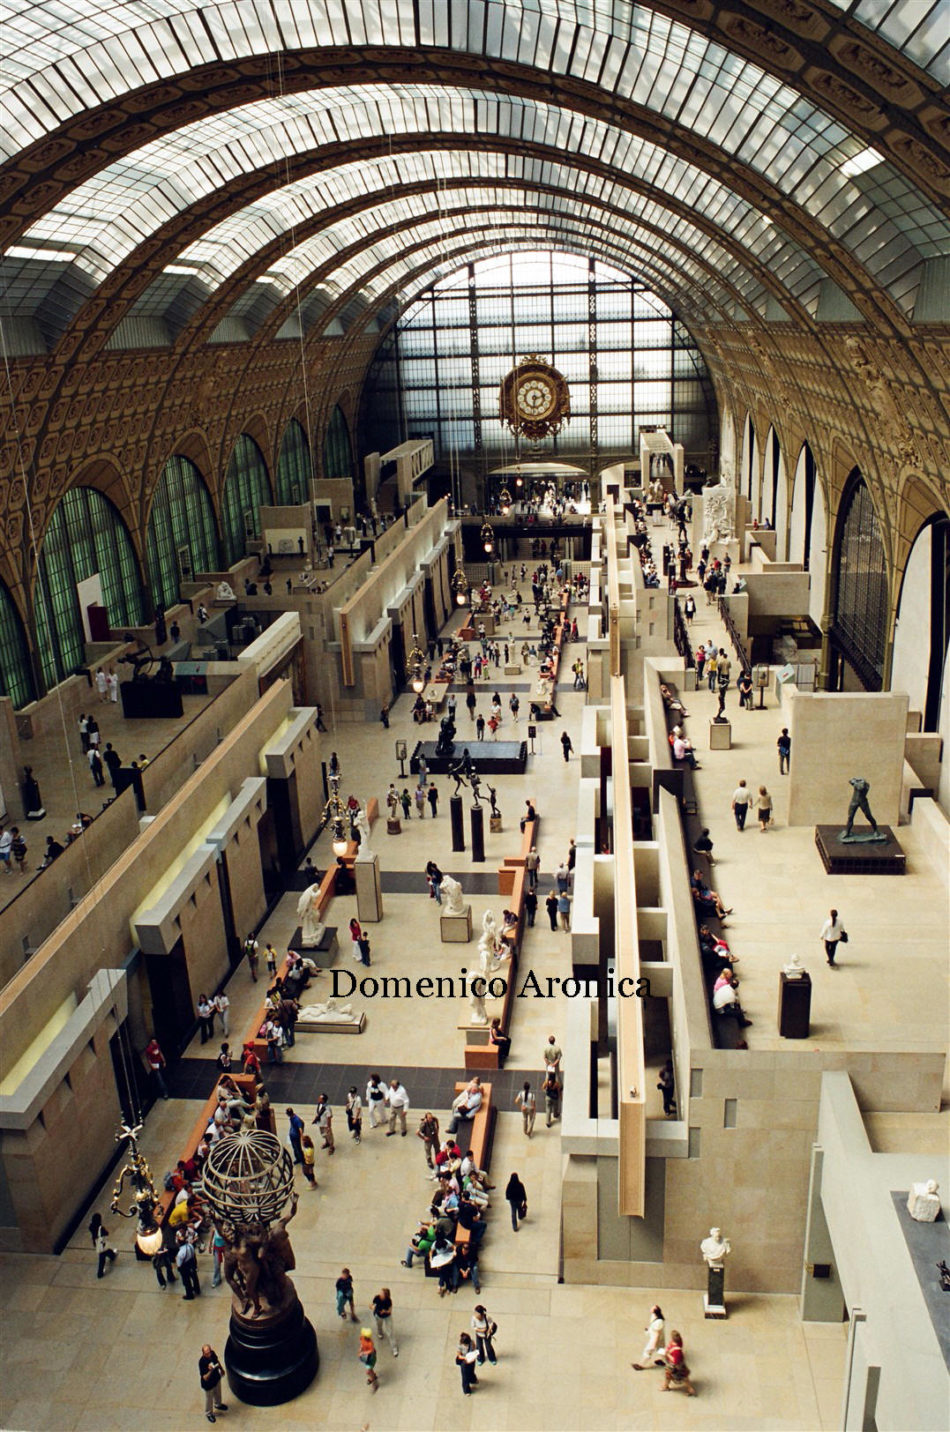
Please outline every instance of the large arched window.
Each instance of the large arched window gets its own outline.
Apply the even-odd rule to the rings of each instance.
[[[15,709],[20,709],[35,698],[35,689],[23,624],[12,597],[4,584],[0,581],[0,695],[9,697]]]
[[[93,633],[84,626],[83,613],[92,603],[105,607],[111,631],[142,624],[144,617],[141,583],[133,546],[125,524],[114,505],[96,489],[79,486],[68,491],[55,508],[43,539],[34,598],[37,645],[43,678],[47,688],[66,678],[85,662],[84,643]]]
[[[198,469],[185,457],[174,455],[167,461],[154,495],[148,520],[147,543],[149,578],[156,607],[167,608],[178,601],[180,580],[190,580],[195,572],[216,570],[219,564],[217,530],[210,496]]]
[[[839,513],[836,536],[834,569],[836,576],[833,624],[831,634],[833,644],[854,670],[867,690],[880,690],[882,686],[888,627],[887,579],[884,547],[870,492],[857,467],[850,474]]]
[[[222,496],[222,541],[225,565],[229,566],[245,555],[247,540],[260,535],[259,507],[270,503],[271,497],[267,468],[260,450],[252,438],[242,433],[235,443],[228,465]]]
[[[304,428],[296,419],[291,419],[284,432],[281,443],[276,474],[276,500],[278,504],[300,504],[309,500],[312,469],[309,446]]]
[[[328,478],[348,478],[352,476],[352,456],[349,429],[342,410],[337,404],[332,413],[324,441],[323,450],[323,477]]]

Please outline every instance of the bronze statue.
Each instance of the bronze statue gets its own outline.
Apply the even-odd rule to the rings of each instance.
[[[869,782],[861,778],[851,778],[849,782],[853,791],[848,810],[846,829],[838,837],[839,841],[846,843],[870,843],[887,841],[887,836],[881,832],[872,814],[868,801]],[[853,830],[855,816],[859,809],[864,814],[871,827],[870,831],[860,830],[855,834]]]

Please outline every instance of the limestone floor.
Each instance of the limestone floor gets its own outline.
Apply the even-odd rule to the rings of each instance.
[[[516,1112],[499,1115],[491,1172],[499,1188],[481,1258],[482,1300],[499,1324],[499,1366],[486,1369],[475,1399],[463,1400],[453,1350],[477,1300],[470,1289],[440,1301],[434,1281],[399,1265],[407,1241],[431,1191],[420,1142],[367,1131],[360,1147],[351,1142],[338,1112],[336,1155],[318,1151],[319,1190],[303,1189],[292,1236],[298,1262],[295,1280],[320,1342],[321,1374],[305,1396],[279,1409],[253,1409],[232,1401],[222,1423],[248,1428],[312,1426],[354,1432],[434,1428],[551,1429],[816,1429],[836,1425],[844,1357],[843,1327],[800,1324],[795,1297],[732,1296],[727,1323],[704,1322],[700,1294],[674,1291],[662,1296],[668,1326],[682,1330],[699,1397],[661,1393],[659,1372],[632,1372],[654,1291],[557,1284],[561,1158],[558,1128],[539,1127],[527,1142]],[[229,1298],[225,1288],[211,1290],[209,1260],[202,1259],[203,1298],[184,1309],[177,1289],[160,1291],[150,1268],[133,1260],[130,1229],[108,1213],[109,1185],[96,1201],[123,1254],[100,1283],[84,1226],[61,1257],[0,1257],[4,1306],[0,1423],[5,1429],[175,1428],[204,1425],[196,1362],[204,1340],[224,1354]],[[370,928],[375,974],[450,973],[474,962],[476,946],[441,945],[436,904],[427,898],[422,871],[428,857],[469,885],[519,846],[518,817],[527,795],[539,806],[542,871],[553,873],[573,831],[579,761],[563,762],[558,737],[567,728],[578,747],[583,698],[567,686],[557,695],[563,721],[541,726],[541,744],[525,775],[496,781],[505,830],[486,836],[486,864],[450,851],[447,779],[436,778],[443,799],[438,818],[404,822],[400,836],[374,835],[383,874],[418,872],[417,892],[384,896],[385,919]],[[465,1002],[352,999],[368,1020],[362,1036],[300,1036],[293,1061],[460,1069]],[[381,797],[398,772],[393,740],[418,736],[405,696],[394,706],[392,727],[341,724],[324,739],[341,757],[344,794]],[[749,871],[721,816],[710,820],[723,858],[717,874],[743,905],[736,927],[755,1016],[774,982],[756,943],[775,923],[760,907],[774,897],[771,883],[749,896]],[[382,1284],[392,1289],[400,1344],[399,1361],[380,1348],[380,1392],[370,1396],[357,1357],[356,1329],[335,1317],[332,1284],[344,1262],[354,1272],[360,1314]],[[511,1066],[537,1080],[545,1037],[564,1031],[559,1002],[525,999],[515,1004]],[[147,1118],[143,1146],[157,1180],[173,1164],[200,1105],[189,1098],[158,1103]],[[525,942],[522,965],[546,974],[568,974],[568,935],[550,933],[543,910]],[[238,1045],[265,990],[241,966],[230,981],[232,1042]],[[514,1169],[528,1189],[530,1216],[516,1236],[500,1193]],[[261,933],[282,952],[295,921],[296,892],[283,898]],[[751,831],[743,839],[767,864],[795,840],[781,829],[764,838]],[[341,935],[340,967],[354,970],[345,931],[356,900],[341,899],[331,909]],[[765,764],[774,716],[763,716],[743,754]],[[483,684],[482,709],[497,686],[510,732],[507,691],[532,679],[526,674]],[[476,923],[489,905],[499,915],[502,902],[481,892],[470,896]],[[207,1090],[213,1084],[212,1050],[194,1041],[188,1055],[209,1058]],[[817,934],[824,894],[818,892],[805,924]],[[859,955],[864,926],[841,901],[857,937],[851,951]],[[320,869],[331,859],[326,835],[313,848]],[[715,806],[718,791],[701,772],[701,797]],[[460,705],[460,733],[466,735],[468,715]],[[317,982],[317,998],[329,987],[326,973]],[[765,1013],[753,1031],[767,1038]]]

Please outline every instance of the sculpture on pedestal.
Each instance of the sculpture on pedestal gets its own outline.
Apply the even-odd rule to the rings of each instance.
[[[301,894],[297,906],[297,915],[301,922],[301,944],[306,947],[318,946],[323,937],[325,926],[320,920],[319,908],[321,889],[319,883],[313,883]]]
[[[435,754],[439,757],[450,757],[454,751],[454,737],[456,733],[456,728],[451,715],[446,715],[440,721],[440,732],[436,746]]]
[[[359,1024],[361,1016],[353,1011],[350,1003],[338,1004],[335,998],[331,996],[323,1003],[314,1003],[301,1008],[298,1015],[298,1026],[321,1022],[328,1023]]]
[[[314,1330],[305,1317],[294,1285],[287,1275],[296,1265],[287,1229],[297,1209],[292,1158],[272,1133],[254,1129],[227,1136],[212,1147],[203,1171],[203,1191],[217,1230],[229,1245],[222,1264],[232,1295],[231,1323],[225,1358],[231,1390],[243,1401],[256,1405],[278,1405],[300,1394],[311,1383],[320,1362]]]
[[[470,987],[469,994],[469,999],[471,1011],[470,1022],[473,1025],[485,1026],[488,1022],[488,1018],[484,996],[476,993]]]
[[[443,898],[443,914],[452,915],[465,915],[462,893],[462,888],[459,882],[447,874],[442,880],[440,887],[440,892]]]
[[[734,538],[735,489],[731,486],[720,481],[719,485],[705,489],[703,493],[704,515],[703,543],[710,546],[717,542],[726,542]]]
[[[840,843],[867,843],[886,842],[888,837],[880,831],[871,811],[867,798],[870,787],[870,783],[862,778],[851,778],[849,782],[853,793],[849,804],[846,829],[837,836]],[[860,830],[855,834],[853,830],[855,815],[859,810],[864,814],[871,827],[870,831]]]
[[[222,581],[217,585],[216,592],[217,601],[236,600],[236,595],[230,584],[226,581]]]
[[[490,803],[490,814],[493,819],[501,819],[501,812],[497,805],[496,796],[496,789],[489,784],[488,788]]]
[[[358,859],[364,859],[371,854],[371,829],[365,806],[362,806],[355,817],[354,825],[359,837],[359,844]]]
[[[708,1269],[708,1288],[705,1302],[708,1317],[711,1309],[720,1310],[719,1315],[724,1317],[724,1271],[725,1259],[731,1252],[731,1243],[723,1237],[720,1228],[713,1227],[700,1245],[700,1250]]]
[[[462,756],[455,764],[450,766],[448,774],[454,778],[456,782],[455,790],[453,794],[457,796],[460,794],[460,787],[468,784],[468,780],[473,778],[475,771],[475,767],[469,752],[468,748],[464,748]]]

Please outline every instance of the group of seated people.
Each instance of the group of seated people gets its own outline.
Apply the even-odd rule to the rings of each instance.
[[[715,934],[703,923],[699,928],[699,943],[704,975],[711,998],[715,1018],[732,1018],[738,1021],[740,1028],[746,1028],[752,1024],[743,1011],[738,993],[739,983],[734,967],[738,962],[738,958],[732,955],[728,944],[721,935]]]
[[[471,1279],[475,1291],[479,1293],[478,1251],[486,1230],[484,1214],[490,1206],[489,1192],[493,1187],[484,1171],[477,1168],[471,1149],[464,1154],[453,1137],[442,1142],[435,1156],[435,1171],[432,1176],[438,1184],[427,1213],[410,1239],[401,1265],[411,1269],[415,1258],[428,1259],[430,1268],[438,1273],[440,1297],[456,1292],[463,1281]],[[460,1245],[455,1244],[458,1228],[466,1229],[470,1237]]]

